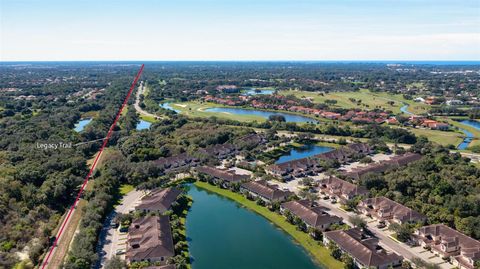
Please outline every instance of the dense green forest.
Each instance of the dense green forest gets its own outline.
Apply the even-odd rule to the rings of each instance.
[[[22,71],[14,74],[19,74],[15,81],[24,87],[22,93],[34,94],[39,97],[23,106],[24,100],[12,101],[11,96],[1,95],[0,106],[12,112],[0,119],[0,243],[0,267],[11,268],[19,259],[15,252],[25,252],[34,264],[38,263],[40,257],[50,243],[51,236],[65,210],[71,205],[80,185],[88,171],[87,162],[98,149],[101,142],[83,144],[69,148],[53,149],[38,148],[37,143],[68,143],[75,144],[105,137],[116,113],[127,92],[132,73],[119,69],[114,82],[108,83],[102,79],[94,82],[92,71],[87,68],[75,67],[76,71],[83,72],[84,76],[73,82],[69,81],[47,84],[41,83],[37,86],[31,83],[32,80],[42,80],[50,76],[55,77],[72,74],[72,69],[68,72],[39,71],[24,77]],[[89,88],[93,85],[108,86],[99,98],[88,100],[80,97],[71,99],[69,95],[85,85]],[[136,116],[134,112],[133,117],[123,117],[110,141],[111,145],[115,144],[117,139],[135,127]],[[73,131],[74,124],[85,114],[95,109],[94,120],[81,134]],[[104,77],[114,78],[107,69]],[[2,84],[6,83],[6,78],[2,77]],[[23,79],[31,81],[22,84]],[[56,96],[52,101],[49,96]]]
[[[480,196],[480,170],[459,154],[450,154],[447,149],[428,142],[423,136],[411,149],[426,156],[420,160],[402,169],[394,169],[382,175],[378,174],[367,174],[362,177],[361,183],[372,191],[372,195],[384,195],[424,214],[428,217],[430,223],[445,223],[468,235],[480,239]]]

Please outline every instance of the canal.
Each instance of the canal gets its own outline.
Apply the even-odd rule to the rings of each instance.
[[[466,136],[462,142],[457,147],[457,149],[463,150],[468,148],[470,144],[475,137],[474,134],[465,129],[459,128],[459,130],[463,132]],[[480,122],[473,120],[462,120],[464,121],[460,121],[460,123],[474,128],[478,130],[480,130]]]
[[[321,268],[314,263],[306,251],[294,242],[292,238],[269,222],[264,218],[228,199],[191,185],[188,194],[195,200],[187,216],[186,224],[187,236],[193,269],[272,269],[316,269]]]

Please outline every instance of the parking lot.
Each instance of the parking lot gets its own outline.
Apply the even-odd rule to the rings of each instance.
[[[117,214],[126,214],[133,210],[134,210],[135,206],[140,202],[141,198],[147,194],[145,191],[133,190],[125,195],[118,206],[114,210],[106,219],[104,225],[100,234],[99,247],[98,245],[99,253],[100,257],[99,262],[95,268],[103,268],[106,260],[111,258],[116,255],[123,259],[125,258],[127,234],[126,232],[120,232],[118,227],[116,228],[111,225],[112,221]]]

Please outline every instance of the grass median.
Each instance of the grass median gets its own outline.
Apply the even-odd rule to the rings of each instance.
[[[198,187],[212,192],[230,199],[240,204],[264,217],[293,237],[302,247],[308,251],[318,264],[330,269],[340,269],[344,267],[342,263],[331,256],[329,250],[319,244],[319,242],[311,238],[308,234],[298,230],[296,226],[291,224],[282,216],[275,212],[271,211],[265,207],[257,205],[255,201],[251,201],[245,198],[243,195],[211,185],[209,183],[197,181],[194,184]]]

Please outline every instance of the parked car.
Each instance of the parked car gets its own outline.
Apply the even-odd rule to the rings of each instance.
[[[116,251],[116,255],[121,255],[125,253],[125,250],[121,249],[120,249]]]
[[[385,221],[380,221],[377,225],[376,227],[380,229],[387,227],[386,226]]]

